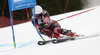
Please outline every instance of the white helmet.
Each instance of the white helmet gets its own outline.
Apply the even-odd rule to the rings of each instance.
[[[35,14],[39,14],[43,12],[43,10],[41,6],[37,5],[35,7]]]

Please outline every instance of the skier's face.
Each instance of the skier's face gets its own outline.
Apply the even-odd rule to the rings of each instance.
[[[42,17],[42,13],[40,14],[35,14],[35,17],[36,19],[40,19]]]
[[[40,19],[41,19],[41,16],[39,16],[35,18]]]

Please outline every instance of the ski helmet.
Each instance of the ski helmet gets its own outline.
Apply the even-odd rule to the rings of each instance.
[[[37,5],[35,7],[35,14],[39,14],[43,12],[43,10],[41,6]]]

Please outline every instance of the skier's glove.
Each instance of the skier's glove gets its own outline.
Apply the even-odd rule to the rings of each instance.
[[[43,32],[43,27],[41,26],[37,29],[41,32]]]
[[[43,29],[46,25],[46,23],[44,22],[38,25],[41,27],[38,28],[41,32]]]
[[[44,22],[38,25],[44,28],[46,25],[46,23]]]

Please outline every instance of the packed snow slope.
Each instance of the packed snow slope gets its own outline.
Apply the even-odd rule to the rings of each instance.
[[[11,27],[1,28],[0,31],[0,55],[100,55],[100,6],[96,7],[94,7],[95,9],[91,11],[75,16],[71,17],[67,19],[65,19],[61,21],[58,22],[61,24],[62,28],[69,29],[78,34],[82,34],[86,35],[84,37],[76,38],[76,40],[63,42],[64,43],[54,44],[50,43],[46,45],[41,46],[37,45],[37,41],[40,40],[42,40],[36,31],[34,27],[31,22],[27,22],[22,24],[16,25],[14,25],[14,29],[16,45],[16,48],[14,48],[13,43],[13,39],[12,34]],[[92,8],[88,8],[88,9],[86,9],[78,11],[67,13],[57,15],[53,16],[51,16],[52,19],[57,20],[67,17],[71,15],[73,15],[89,9],[91,9]],[[44,40],[49,40],[49,38],[45,36],[42,36],[46,39]]]

